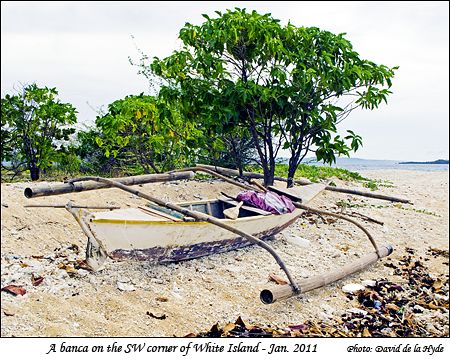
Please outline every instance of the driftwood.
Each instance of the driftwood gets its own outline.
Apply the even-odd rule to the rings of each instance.
[[[369,192],[332,186],[326,185],[325,190],[351,194],[361,196],[380,199],[395,202],[407,203],[411,203],[411,200],[395,197]],[[198,164],[197,166],[212,170],[225,175],[230,176],[239,177],[240,175],[238,170],[228,169],[226,168],[207,165]],[[258,179],[262,179],[264,178],[263,174],[256,173],[250,172],[243,172],[242,177],[251,179],[253,178]],[[298,179],[293,182],[299,185],[308,185],[312,183],[312,182],[306,179]],[[275,180],[287,182],[286,178],[275,176]]]
[[[362,270],[373,264],[381,257],[385,257],[391,254],[394,249],[390,246],[383,246],[379,249],[380,255],[374,252],[366,255],[354,262],[345,266],[340,269],[323,275],[319,275],[297,281],[299,288],[299,292],[293,292],[293,291],[290,285],[283,285],[268,289],[261,290],[260,297],[261,301],[266,304],[271,304],[278,300],[286,299],[293,296],[300,294],[325,286],[352,274]]]
[[[92,181],[84,181],[76,184],[68,183],[53,185],[48,184],[44,185],[39,185],[33,188],[26,188],[24,191],[24,195],[28,198],[33,198],[43,196],[49,196],[75,192],[87,191],[99,189],[110,188],[111,186],[105,183],[100,183]],[[169,181],[187,179],[192,179],[195,174],[191,171],[186,171],[183,172],[142,175],[129,177],[125,177],[112,179],[125,185],[136,185],[148,183]]]

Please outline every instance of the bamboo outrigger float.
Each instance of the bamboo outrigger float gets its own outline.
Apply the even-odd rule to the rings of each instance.
[[[159,263],[185,260],[236,249],[253,244],[260,246],[270,253],[287,276],[290,284],[272,289],[262,289],[260,296],[262,303],[269,304],[323,286],[368,267],[379,259],[389,255],[393,249],[389,246],[378,247],[373,238],[367,230],[352,219],[345,216],[311,208],[306,204],[327,187],[322,184],[309,184],[287,189],[270,188],[270,191],[281,193],[291,199],[296,208],[293,212],[277,215],[224,198],[202,201],[182,203],[170,203],[132,188],[129,184],[141,184],[146,182],[165,181],[183,178],[192,178],[194,172],[205,172],[247,190],[268,191],[260,185],[254,186],[238,182],[215,172],[211,167],[197,166],[166,174],[158,174],[159,180],[154,176],[148,175],[140,177],[111,179],[96,177],[83,177],[70,180],[64,184],[53,188],[46,187],[26,188],[25,197],[48,196],[63,193],[115,187],[152,202],[136,208],[118,209],[107,207],[97,207],[111,210],[106,212],[91,212],[83,209],[95,207],[76,205],[71,202],[54,207],[65,207],[74,217],[87,237],[86,260],[93,270],[99,269],[107,258],[144,260]],[[351,222],[365,232],[373,246],[375,251],[364,256],[354,263],[348,265],[337,271],[328,274],[295,281],[282,259],[264,239],[276,234],[294,222],[306,210],[340,218]],[[230,208],[237,207],[238,219],[224,218]],[[36,208],[41,205],[28,205]]]
[[[95,190],[111,187],[104,183],[100,183],[95,181],[86,181],[84,182],[72,183],[68,182],[57,185],[43,185],[33,188],[25,188],[24,193],[25,197],[30,198],[34,198],[44,196],[50,196],[68,193]],[[164,174],[154,174],[134,176],[111,179],[126,185],[136,185],[157,182],[191,179],[194,177],[194,172],[190,171],[180,171],[180,172]]]

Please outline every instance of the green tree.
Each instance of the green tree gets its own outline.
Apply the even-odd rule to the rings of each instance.
[[[296,27],[290,23],[284,26],[269,14],[261,15],[254,11],[250,13],[240,9],[217,12],[218,17],[213,18],[203,15],[206,20],[200,27],[187,23],[178,34],[184,46],[165,59],[154,58],[150,68],[154,74],[166,80],[164,87],[172,89],[169,93],[178,93],[178,97],[184,105],[194,110],[185,112],[200,120],[205,127],[218,123],[229,124],[233,118],[235,125],[249,130],[263,170],[265,185],[274,183],[275,161],[281,147],[290,150],[289,175],[291,179],[299,164],[309,150],[314,150],[319,160],[330,162],[335,161],[335,154],[347,154],[361,145],[361,137],[351,132],[343,138],[336,134],[336,125],[357,107],[372,109],[387,99],[395,68],[389,68],[360,58],[343,34],[336,35],[316,28]],[[292,179],[287,185],[292,186]]]
[[[53,162],[57,160],[59,151],[64,142],[69,140],[69,136],[76,131],[70,125],[76,124],[76,109],[70,104],[61,102],[57,99],[58,91],[54,88],[39,88],[35,83],[24,87],[20,93],[13,95],[8,94],[1,99],[2,145],[2,167],[12,171],[16,174],[26,169],[30,171],[31,181],[39,180],[40,171],[50,168]]]
[[[104,151],[108,158],[111,154],[125,164],[139,164],[145,172],[160,172],[172,169],[187,162],[195,147],[196,139],[200,135],[196,129],[194,123],[185,121],[181,117],[175,105],[169,105],[162,100],[154,97],[141,94],[137,96],[128,96],[123,99],[115,101],[108,106],[108,113],[96,119],[96,125],[102,135],[97,138],[97,143]]]
[[[257,162],[258,158],[253,141],[248,131],[242,128],[235,128],[233,132],[228,132],[223,134],[222,137],[224,144],[224,149],[219,152],[220,156],[217,165],[232,168],[238,169],[241,176],[242,176],[245,166]]]
[[[97,144],[104,141],[98,139],[103,139],[104,137],[99,129],[93,126],[77,132],[77,140],[75,146],[75,153],[80,160],[80,171],[84,173],[114,176],[113,171],[119,169],[121,165],[118,159],[112,156],[106,157],[104,153],[104,149]]]

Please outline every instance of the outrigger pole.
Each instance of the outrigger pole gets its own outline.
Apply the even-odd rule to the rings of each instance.
[[[256,182],[253,184],[260,187],[264,193],[270,190],[282,195],[289,197],[293,202],[294,206],[301,209],[327,216],[335,217],[349,222],[361,229],[367,236],[375,250],[375,252],[368,254],[356,261],[343,267],[338,270],[327,274],[314,276],[298,281],[299,291],[295,293],[286,285],[275,287],[271,289],[265,289],[261,291],[260,296],[261,301],[266,304],[271,304],[278,300],[281,300],[325,286],[352,274],[362,270],[371,265],[381,258],[390,255],[393,251],[393,247],[389,245],[387,246],[378,247],[373,237],[366,228],[354,220],[346,216],[322,210],[316,209],[301,203],[302,199],[289,191],[289,189],[279,189],[271,186],[267,189]]]
[[[193,218],[198,221],[204,221],[225,229],[247,239],[253,243],[261,247],[270,253],[274,258],[280,267],[285,273],[290,283],[289,287],[294,295],[299,292],[299,288],[283,261],[271,246],[254,236],[222,222],[218,218],[199,212],[183,208],[175,204],[161,200],[155,197],[141,192],[119,182],[114,180],[98,177],[87,176],[68,180],[67,183],[72,184],[83,181],[93,181],[106,184],[112,187],[116,187],[120,189],[133,194],[137,196],[153,202],[159,205],[178,212],[182,214]],[[208,170],[204,172],[211,173],[214,171]],[[201,168],[196,171],[203,171]],[[240,186],[244,184],[236,183]]]
[[[379,248],[379,253],[374,252],[365,255],[358,260],[347,265],[335,271],[322,275],[318,275],[303,279],[302,279],[297,283],[299,287],[300,291],[294,293],[289,285],[279,285],[270,289],[265,289],[261,291],[260,296],[261,301],[265,304],[271,304],[276,301],[285,299],[325,286],[362,270],[373,264],[382,257],[385,257],[389,255],[393,252],[393,247],[389,245],[387,246],[383,246]]]
[[[369,232],[357,222],[344,216],[312,208],[300,203],[301,199],[286,193],[282,190],[276,189],[286,195],[291,196],[296,207],[306,210],[340,218],[351,222],[365,232],[376,251],[366,255],[357,261],[347,265],[336,271],[323,275],[314,276],[295,282],[284,262],[271,246],[254,236],[222,222],[215,217],[197,211],[189,210],[133,189],[129,185],[137,184],[136,178],[128,182],[125,178],[113,179],[108,179],[100,177],[87,176],[66,181],[66,184],[53,188],[42,188],[30,190],[25,192],[26,197],[44,196],[104,188],[115,187],[175,211],[199,221],[204,221],[225,229],[247,239],[251,242],[263,248],[271,254],[285,273],[289,281],[288,285],[279,286],[273,289],[264,289],[260,295],[261,301],[266,304],[271,304],[278,300],[285,299],[332,283],[369,266],[381,258],[390,255],[394,249],[390,246],[378,247]],[[192,168],[182,169],[186,173],[172,172],[167,174],[171,181],[177,178],[193,178],[193,172],[205,172],[247,190],[266,191],[268,190],[256,183],[258,188],[235,181],[217,173],[209,167],[197,166]],[[64,206],[76,219],[89,239],[87,252],[95,252],[100,258],[106,258],[106,253],[101,245],[95,239],[81,219],[76,208],[86,208],[91,206],[78,206],[70,202]],[[165,181],[160,178],[153,178],[154,181]],[[150,181],[141,177],[142,183]],[[59,204],[51,207],[61,207]]]
[[[324,190],[344,193],[373,198],[395,202],[406,203],[412,203],[410,200],[386,195],[377,193],[369,192],[362,191],[358,190],[327,185]],[[238,170],[231,169],[215,166],[209,165],[197,164],[197,166],[202,168],[207,169],[213,170],[223,175],[238,177],[241,177],[249,179],[264,179],[264,175],[262,174],[251,172],[244,172],[240,175]],[[293,179],[294,183],[298,185],[309,185],[313,183],[306,179]],[[275,176],[274,180],[286,182],[289,180],[283,177]]]
[[[37,186],[32,188],[28,186],[24,191],[25,198],[34,198],[42,196],[47,196],[58,195],[67,193],[87,191],[108,188],[109,186],[105,183],[101,183],[88,181],[86,182],[80,182],[75,184],[67,183],[53,185],[47,184]],[[151,174],[117,178],[111,179],[126,185],[135,185],[158,182],[170,181],[188,179],[192,179],[195,174],[191,171],[183,171],[175,173]]]

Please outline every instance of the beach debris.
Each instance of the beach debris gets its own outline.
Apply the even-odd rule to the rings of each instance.
[[[160,284],[164,284],[164,280],[157,278],[153,278],[149,280],[153,283]]]
[[[218,322],[212,326],[210,330],[203,333],[195,334],[189,333],[190,337],[194,336],[199,337],[241,337],[245,338],[260,337],[272,337],[273,333],[272,332],[277,330],[269,328],[268,331],[257,326],[250,326],[244,323],[240,315],[234,323],[227,323],[224,327],[220,327]]]
[[[363,282],[362,280],[362,285],[364,285],[366,287],[375,287],[376,285],[376,281],[374,280],[364,280]]]
[[[368,313],[367,311],[359,308],[350,308],[352,309],[348,309],[347,312],[354,314],[362,315],[363,316],[367,315]]]
[[[222,333],[223,335],[223,330],[220,330],[219,328],[219,324],[217,323],[214,325],[213,325],[209,331],[205,333],[194,334],[194,337],[211,337],[215,338],[216,337],[221,337]]]
[[[325,310],[324,311],[323,315],[326,317],[331,317],[336,311],[336,309],[329,305],[325,303],[320,305],[321,309]]]
[[[74,258],[69,260],[68,256],[61,253],[57,253],[56,257],[64,259],[56,265],[58,268],[65,271],[65,273],[71,277],[78,276],[82,277],[86,276],[90,272],[92,272],[92,268],[87,264],[85,259],[78,259]],[[78,248],[77,245],[73,244],[69,248],[74,251]],[[60,277],[62,278],[65,276],[61,272]]]
[[[352,283],[348,284],[346,284],[346,285],[342,287],[342,291],[346,293],[353,294],[354,294],[359,291],[361,291],[365,289],[365,286],[360,284]]]
[[[79,270],[78,268],[77,274],[79,277],[83,277],[87,276],[90,272],[91,271],[85,270],[80,268]]]
[[[310,240],[300,237],[301,236],[283,234],[287,242],[291,243],[291,244],[305,248],[306,248],[310,247],[311,243]]]
[[[309,224],[314,225],[319,228],[319,223],[317,219],[321,219],[323,224],[328,224],[328,222],[321,214],[315,213],[309,211],[305,211],[301,216],[301,218],[306,220]],[[333,218],[332,222],[334,220]]]
[[[167,318],[166,314],[158,314],[160,313],[155,314],[151,312],[147,311],[146,314],[146,315],[159,320],[163,320]]]
[[[280,276],[273,273],[269,274],[269,280],[276,282],[279,285],[284,285],[288,284],[288,281],[287,281],[283,278]]]
[[[181,289],[178,287],[176,282],[174,282],[173,285],[172,292],[171,290],[171,295],[178,299],[182,299],[182,295],[179,293],[181,293]]]
[[[128,292],[135,291],[135,287],[131,284],[126,283],[117,281],[117,288],[121,291]]]
[[[1,288],[1,291],[4,291],[15,296],[20,295],[22,296],[26,294],[26,291],[22,286],[18,285],[11,284]]]
[[[37,276],[33,274],[35,273],[32,273],[31,277],[31,281],[33,286],[37,286],[41,284],[43,282],[44,278],[43,276]]]
[[[448,324],[449,306],[448,302],[449,282],[448,274],[438,276],[439,280],[430,275],[429,271],[419,259],[408,253],[392,266],[403,280],[401,285],[384,279],[372,280],[376,285],[370,287],[358,286],[358,291],[346,295],[352,302],[353,307],[336,317],[322,321],[314,321],[308,320],[301,324],[292,324],[285,328],[273,326],[264,326],[244,324],[242,319],[233,324],[226,324],[222,327],[217,323],[209,331],[196,334],[189,334],[189,336],[206,337],[233,337],[237,336],[248,337],[411,337],[448,336]]]
[[[89,272],[93,272],[94,271],[92,267],[87,263],[86,259],[76,259],[76,261],[74,265],[75,268],[79,270],[80,269],[85,270]]]
[[[436,248],[432,248],[431,246],[428,250],[428,253],[433,256],[435,257],[440,256],[444,257],[449,258],[449,250],[443,250]]]
[[[339,249],[345,253],[350,250],[350,246],[348,244],[344,244],[337,247],[339,248]]]
[[[443,283],[441,279],[437,279],[433,282],[432,286],[435,291],[439,291],[443,286]]]
[[[2,201],[1,206],[7,208],[9,207],[7,203],[3,203]]]
[[[159,296],[158,298],[157,296],[155,300],[161,302],[167,302],[169,299],[168,298],[163,296]]]
[[[373,305],[373,306],[376,310],[380,310],[382,305],[382,303],[378,300],[374,300]]]
[[[292,330],[299,330],[301,331],[306,330],[308,329],[308,325],[304,324],[301,324],[297,325],[289,325],[289,329]]]
[[[4,315],[9,316],[14,316],[16,314],[17,310],[17,308],[12,306],[8,304],[6,304],[2,306],[2,310]]]
[[[439,301],[447,302],[449,301],[449,297],[447,294],[447,296],[439,294],[434,294],[435,299]]]
[[[74,276],[77,272],[73,264],[69,263],[66,263],[62,262],[58,264],[58,268],[66,271],[69,276]]]
[[[415,254],[415,250],[412,248],[406,247],[405,250],[407,253],[412,255]]]
[[[80,250],[78,245],[76,244],[71,244],[71,245],[67,247],[67,251],[68,250],[75,252],[77,254],[79,254]]]

